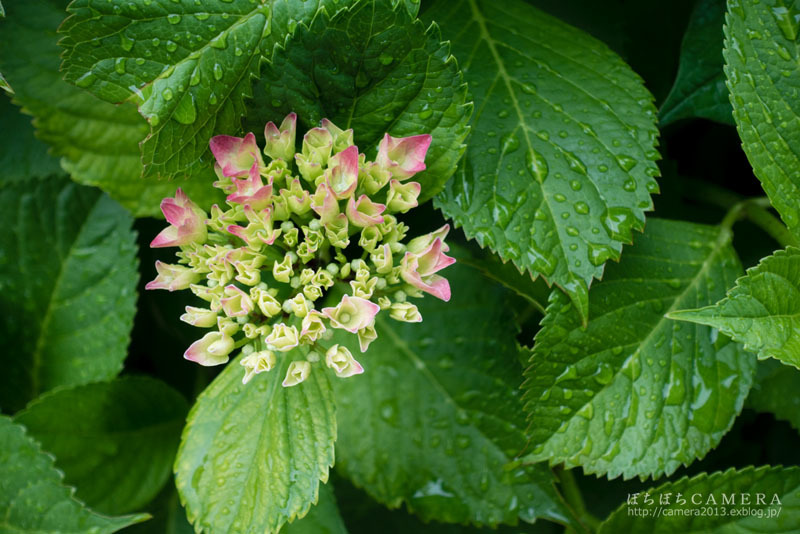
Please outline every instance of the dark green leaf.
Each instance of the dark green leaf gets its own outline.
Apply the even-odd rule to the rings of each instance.
[[[505,467],[526,447],[525,422],[517,389],[521,380],[512,310],[507,304],[510,293],[472,270],[457,264],[446,271],[454,295],[448,304],[429,297],[419,303],[424,322],[408,324],[380,318],[376,321],[377,339],[360,359],[365,374],[334,381],[340,430],[337,445],[337,464],[350,479],[377,500],[394,509],[404,503],[425,520],[493,525],[543,517],[566,523],[568,515],[555,492],[551,473],[544,465]],[[348,345],[355,355],[358,350],[349,336],[335,336],[334,341]]]
[[[800,141],[800,101],[797,87],[800,82],[800,55],[797,44],[799,4],[780,0],[729,0],[725,31],[725,70],[733,104],[733,114],[745,153],[770,200],[792,232],[800,238]]]
[[[746,402],[746,407],[761,412],[766,412],[774,414],[776,418],[786,420],[796,429],[800,431],[800,372],[773,360],[766,360],[758,363],[756,377],[751,391]]]
[[[746,275],[736,281],[736,285],[729,290],[726,297],[715,304],[695,309],[683,310],[672,313],[671,318],[713,326],[743,344],[744,348],[757,354],[759,358],[773,357],[787,364],[800,368],[800,249],[789,247],[763,259],[759,265],[748,270]]]
[[[67,35],[60,44],[66,49],[64,59],[65,79],[110,102],[135,101],[152,128],[142,146],[145,176],[176,177],[194,173],[208,166],[208,141],[215,133],[234,134],[241,130],[240,120],[246,114],[245,99],[252,94],[252,78],[258,77],[262,54],[270,55],[275,44],[281,42],[299,21],[309,21],[323,4],[336,9],[338,0],[277,0],[266,3],[247,0],[228,0],[224,2],[174,2],[166,4],[144,0],[94,3],[89,0],[76,0],[68,8],[72,15],[59,30]]]
[[[99,186],[138,216],[159,214],[158,205],[161,199],[172,194],[179,185],[197,202],[207,207],[218,198],[218,192],[210,186],[215,176],[209,167],[189,181],[158,182],[154,180],[143,180],[139,143],[147,133],[147,125],[132,104],[116,106],[104,102],[62,81],[59,69],[61,51],[57,45],[55,31],[65,15],[60,1],[30,0],[9,5],[9,19],[0,23],[0,67],[15,89],[15,100],[29,113],[33,115],[38,137],[53,147],[54,155],[63,156],[62,164],[74,180],[89,185]]]
[[[177,491],[174,485],[174,481],[171,478],[167,485],[155,500],[146,507],[146,511],[152,515],[151,519],[145,523],[133,526],[127,530],[125,534],[194,534],[194,529],[186,517],[185,511],[181,505]]]
[[[287,534],[347,534],[347,530],[341,517],[337,506],[333,491],[329,485],[321,485],[319,491],[319,502],[311,508],[306,516],[286,526],[284,532]]]
[[[722,53],[725,0],[700,0],[695,7],[682,43],[679,70],[674,84],[659,112],[662,126],[683,118],[701,117],[727,124],[734,124],[723,68],[724,61]]]
[[[0,406],[6,411],[15,411],[42,392],[60,385],[75,385],[113,378],[121,369],[126,353],[135,310],[137,274],[135,234],[131,231],[132,218],[121,206],[96,189],[76,185],[64,179],[51,179],[8,186],[0,190],[0,226],[8,230],[0,234],[0,363]]]
[[[533,279],[528,271],[521,271],[511,262],[502,262],[499,257],[489,251],[484,250],[480,253],[469,251],[460,247],[453,247],[451,255],[457,258],[459,263],[473,268],[486,278],[502,285],[515,293],[543,315],[550,295],[550,290],[541,278]]]
[[[508,0],[501,3],[484,0],[439,0],[424,16],[441,24],[445,38],[453,39],[453,52],[459,58],[478,109],[466,154],[456,174],[436,201],[439,208],[482,246],[487,245],[502,257],[564,289],[586,317],[589,284],[602,275],[606,260],[619,258],[623,243],[631,242],[633,231],[643,229],[645,210],[653,209],[650,194],[657,191],[655,111],[651,97],[641,81],[619,57],[600,42],[518,0]]]
[[[527,374],[525,400],[531,423],[532,459],[583,467],[585,472],[628,478],[666,475],[700,457],[716,446],[733,423],[751,386],[756,361],[714,329],[675,322],[664,317],[664,312],[717,300],[742,271],[731,243],[729,230],[687,223],[651,219],[643,236],[628,250],[621,263],[609,266],[603,280],[594,287],[589,297],[593,312],[587,328],[583,330],[579,314],[565,296],[556,291],[536,339]]]
[[[733,469],[708,475],[704,473],[692,478],[685,477],[646,492],[652,500],[652,505],[643,504],[644,492],[638,494],[638,505],[623,505],[602,524],[599,530],[599,534],[641,534],[694,533],[715,534],[771,532],[780,533],[796,532],[800,526],[800,469],[796,467],[785,468],[764,466],[757,468]],[[735,499],[735,504],[725,505],[722,498]],[[678,504],[678,494],[682,497],[684,503]],[[707,502],[713,497],[713,505]],[[649,512],[648,516],[643,515],[644,510]],[[660,504],[663,500],[670,504]],[[741,504],[746,499],[747,505]],[[760,495],[763,502],[758,501]]]
[[[3,145],[0,149],[0,168],[4,170],[0,176],[0,185],[44,177],[54,174],[63,174],[58,159],[49,155],[47,145],[34,138],[31,118],[22,114],[18,108],[12,104],[9,98],[0,96],[0,131],[7,132],[14,132],[4,137]]]
[[[276,368],[268,373],[259,375],[246,385],[241,384],[244,370],[235,359],[198,398],[188,418],[175,466],[177,486],[188,515],[197,532],[210,533],[240,531],[246,527],[254,532],[276,533],[284,524],[306,514],[318,496],[319,482],[327,480],[329,467],[334,463],[333,445],[336,435],[333,396],[326,372],[316,368],[307,380],[298,386],[286,388],[281,385],[291,358],[283,357]]]
[[[380,525],[380,534],[563,534],[564,527],[556,523],[540,520],[533,524],[521,523],[515,526],[501,525],[497,527],[470,527],[458,524],[450,524],[433,521],[425,522],[403,508],[389,509],[370,498],[367,494],[342,479],[335,482],[336,495],[350,534],[376,534],[376,525]]]
[[[162,382],[146,377],[126,377],[112,382],[93,384],[58,390],[41,396],[15,417],[45,449],[56,456],[56,464],[65,474],[65,482],[78,488],[77,497],[102,513],[115,514],[139,510],[156,495],[169,477],[188,406],[182,396]]]
[[[341,128],[353,128],[357,146],[365,153],[373,152],[385,132],[397,137],[428,133],[434,137],[426,159],[427,169],[414,177],[423,185],[421,200],[431,198],[451,176],[464,149],[463,143],[472,106],[466,102],[466,86],[448,44],[441,42],[438,29],[434,25],[426,30],[422,22],[413,20],[404,7],[393,7],[391,0],[365,0],[331,18],[323,12],[308,26],[301,24],[285,45],[276,49],[272,64],[265,66],[261,82],[256,88],[256,115],[251,123],[254,130],[263,126],[265,120],[274,120],[293,110],[306,125],[313,126],[323,118],[328,118]]]
[[[8,417],[0,416],[0,532],[20,534],[43,534],[47,533],[80,534],[90,532],[100,534],[115,532],[129,525],[145,520],[148,516],[144,514],[116,517],[107,517],[96,514],[72,497],[73,490],[62,483],[62,476],[53,464],[53,458],[41,450],[38,443],[25,434],[24,426],[13,423]]]

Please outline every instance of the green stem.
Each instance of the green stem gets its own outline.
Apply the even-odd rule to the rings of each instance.
[[[778,218],[774,216],[765,209],[758,206],[752,205],[747,207],[747,218],[753,223],[763,230],[779,243],[782,247],[792,246],[796,247],[800,246],[800,242],[786,227]]]
[[[575,514],[580,523],[590,532],[596,531],[601,521],[590,513],[586,508],[583,498],[572,471],[566,469],[562,466],[558,466],[554,468],[554,472],[559,482],[559,486],[563,499],[570,507]]]
[[[765,197],[742,200],[731,207],[721,223],[722,227],[730,230],[737,221],[741,219],[746,218],[770,236],[783,247],[791,246],[800,247],[800,242],[786,227],[779,219],[770,213],[767,209],[770,205],[769,200]]]

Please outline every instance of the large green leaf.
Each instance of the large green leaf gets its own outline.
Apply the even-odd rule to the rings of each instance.
[[[271,64],[266,65],[255,95],[257,112],[251,122],[254,130],[268,120],[274,120],[293,110],[306,125],[313,126],[323,118],[329,118],[341,128],[353,128],[356,143],[363,152],[372,154],[386,131],[396,137],[430,133],[433,139],[426,158],[427,169],[414,177],[423,185],[421,199],[431,198],[452,175],[464,149],[463,141],[468,131],[467,124],[472,108],[471,103],[466,103],[466,87],[448,44],[442,42],[436,25],[426,29],[422,22],[414,20],[401,4],[393,8],[391,0],[364,0],[330,18],[327,13],[321,13],[308,25],[300,24],[285,45],[277,49]]]
[[[715,304],[696,309],[677,311],[671,314],[672,318],[713,326],[744,345],[745,349],[755,352],[759,358],[773,357],[800,369],[800,249],[789,247],[763,259],[757,266],[748,270],[746,275],[736,281],[736,285],[729,290],[726,297]]]
[[[333,491],[329,485],[321,485],[319,491],[319,500],[317,504],[311,508],[306,516],[286,526],[284,530],[285,534],[347,534],[347,530],[341,517],[337,506]]]
[[[135,311],[136,287],[138,279],[135,236],[131,229],[132,218],[121,206],[96,189],[76,185],[64,179],[52,179],[23,183],[0,189],[0,227],[5,229],[0,235],[0,367],[0,404],[4,411],[15,411],[42,392],[60,385],[74,385],[113,378],[120,370],[126,354]]]
[[[604,280],[595,286],[589,296],[593,312],[587,328],[583,330],[579,314],[563,294],[555,292],[536,339],[525,384],[525,401],[531,424],[531,459],[582,467],[585,472],[630,478],[665,475],[703,455],[716,446],[739,412],[752,383],[756,361],[715,329],[668,320],[663,313],[691,305],[701,305],[717,300],[742,270],[731,244],[729,230],[681,222],[650,220],[644,235],[628,250],[621,263],[608,266]]]
[[[542,278],[534,279],[528,271],[519,271],[517,267],[510,262],[502,262],[498,256],[487,250],[476,251],[464,249],[460,247],[454,247],[451,254],[463,265],[467,265],[478,271],[483,276],[511,290],[524,300],[537,311],[543,314],[550,294],[550,290]]]
[[[185,511],[181,505],[173,480],[170,480],[160,494],[146,507],[146,511],[153,517],[145,523],[133,526],[127,530],[125,534],[195,534],[194,529],[186,517]]]
[[[725,69],[733,107],[733,114],[745,151],[755,173],[773,204],[789,228],[796,236],[800,236],[800,160],[800,100],[797,87],[800,82],[800,55],[796,41],[799,31],[797,17],[800,12],[800,4],[792,0],[729,0],[725,31]]]
[[[62,474],[53,466],[53,458],[41,450],[38,443],[25,434],[24,427],[14,423],[7,417],[0,415],[0,532],[26,534],[43,533],[80,534],[91,532],[99,534],[114,532],[132,524],[145,520],[148,516],[144,514],[119,517],[107,517],[96,514],[72,497],[73,490],[62,483]]]
[[[75,0],[69,7],[71,15],[60,29],[67,36],[59,43],[66,49],[64,59],[65,79],[110,102],[135,101],[152,128],[142,146],[145,175],[172,177],[196,173],[196,168],[208,165],[208,140],[217,133],[234,134],[241,129],[240,121],[246,112],[244,99],[252,94],[252,79],[258,76],[262,54],[270,55],[275,44],[282,41],[299,21],[309,21],[323,4],[334,10],[347,0],[275,0],[271,2],[257,2],[249,0],[227,0],[223,2],[174,2],[166,4],[149,0],[97,2]]]
[[[0,22],[0,68],[14,86],[16,102],[22,105],[26,112],[33,115],[38,137],[53,146],[53,154],[63,156],[62,165],[74,180],[89,185],[99,186],[138,216],[159,214],[158,206],[161,199],[172,194],[179,185],[196,201],[207,207],[218,198],[218,192],[210,185],[215,177],[210,167],[192,179],[168,182],[142,179],[139,143],[146,135],[147,125],[132,104],[117,106],[104,102],[61,80],[59,50],[55,31],[65,15],[61,2],[54,0],[31,0],[10,4],[8,19]]]
[[[0,131],[11,133],[4,137],[3,144],[0,148],[0,168],[2,172],[0,176],[0,185],[44,177],[54,174],[62,174],[58,159],[47,154],[48,146],[33,137],[34,130],[29,117],[23,115],[17,107],[12,104],[10,99],[0,95]]]
[[[764,466],[759,468],[750,467],[739,470],[731,469],[709,475],[704,473],[692,478],[686,477],[637,494],[637,504],[624,504],[600,526],[599,534],[656,534],[679,533],[728,534],[773,532],[778,533],[797,532],[800,526],[800,468],[794,467],[789,468]],[[644,504],[645,493],[649,494],[650,504]],[[724,504],[729,501],[734,498],[733,504]]]
[[[788,421],[796,430],[800,431],[800,372],[772,359],[758,362],[756,377],[751,391],[744,406],[760,412],[768,412],[774,414],[776,418]]]
[[[665,125],[680,119],[698,117],[705,118],[728,124],[733,124],[733,117],[723,70],[724,59],[722,53],[725,0],[700,0],[695,7],[682,43],[679,69],[672,89],[659,110],[661,124]]]
[[[45,450],[55,455],[57,465],[65,474],[66,483],[78,487],[77,496],[98,511],[111,514],[123,513],[140,509],[156,495],[169,477],[188,405],[182,396],[162,382],[146,377],[127,377],[110,382],[93,384],[58,390],[41,396],[15,417],[15,421],[25,425],[32,436],[40,442]]]
[[[318,497],[319,482],[327,480],[329,468],[334,462],[333,445],[336,435],[333,395],[327,375],[322,368],[315,369],[307,380],[298,386],[287,388],[280,386],[291,359],[284,357],[272,372],[259,375],[246,385],[242,384],[243,369],[235,359],[198,398],[190,413],[175,464],[177,486],[188,515],[198,532],[262,532],[273,534],[286,523],[306,514]]]
[[[594,278],[601,277],[606,260],[619,258],[623,243],[631,243],[632,231],[644,228],[644,211],[653,208],[650,194],[657,191],[657,131],[652,98],[640,80],[620,58],[600,42],[518,0],[439,0],[424,15],[440,24],[463,68],[477,108],[466,154],[453,180],[436,199],[437,206],[469,236],[496,251],[500,256],[564,289],[586,316],[588,288]]]
[[[480,527],[443,523],[435,521],[424,521],[402,508],[390,509],[372,499],[368,495],[345,480],[341,479],[335,482],[336,495],[350,534],[376,534],[376,525],[380,525],[380,534],[564,534],[564,525],[547,521],[538,521],[534,524],[520,523],[514,526],[502,525],[495,527]]]
[[[378,317],[376,324],[378,338],[359,359],[365,370],[364,375],[334,381],[340,430],[337,445],[337,465],[350,479],[377,500],[395,509],[405,502],[409,509],[427,520],[493,525],[543,517],[564,522],[568,516],[555,492],[551,473],[544,465],[507,466],[526,447],[525,422],[518,389],[521,379],[512,309],[506,304],[511,293],[479,275],[475,270],[457,264],[446,271],[454,295],[448,304],[429,297],[419,303],[424,322],[408,324]],[[351,336],[335,336],[334,341],[348,345],[355,355],[358,349]]]

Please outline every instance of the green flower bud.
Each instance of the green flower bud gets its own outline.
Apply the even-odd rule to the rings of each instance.
[[[276,361],[274,353],[270,351],[251,352],[239,362],[245,369],[245,373],[241,383],[245,384],[251,380],[253,376],[262,372],[267,372],[274,368]]]
[[[278,323],[273,328],[270,334],[265,338],[265,342],[267,343],[270,350],[275,350],[281,352],[288,352],[299,345],[298,332],[295,326],[288,326],[283,323]]]
[[[289,387],[297,385],[303,382],[310,374],[311,366],[310,362],[306,361],[294,361],[290,363],[286,376],[282,384],[283,387]]]
[[[282,262],[276,262],[273,266],[273,277],[280,282],[288,283],[293,273],[292,265],[293,261],[289,253],[286,253]]]

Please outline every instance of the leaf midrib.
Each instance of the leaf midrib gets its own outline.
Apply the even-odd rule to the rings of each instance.
[[[708,256],[692,280],[680,294],[676,295],[674,302],[644,338],[636,343],[637,346],[643,346],[649,342],[656,332],[660,330],[665,321],[673,321],[666,316],[680,307],[679,306],[687,296],[695,287],[703,277],[713,262],[712,261],[730,241],[731,235],[730,231],[724,228],[720,228],[719,234]],[[575,410],[575,415],[566,420],[571,421],[581,418],[578,414],[585,406],[592,403],[598,394],[610,388],[616,381],[612,379],[609,384],[599,389],[591,399]],[[622,371],[622,367],[614,373],[614,378],[618,377]],[[542,442],[545,445],[549,444],[555,435]],[[588,470],[588,465],[583,467]],[[631,388],[633,385],[633,381],[631,381]],[[551,459],[551,463],[555,460]]]
[[[82,222],[77,233],[66,254],[60,264],[58,273],[52,288],[42,322],[41,321],[35,347],[32,354],[31,387],[32,393],[34,398],[38,396],[40,391],[41,383],[39,372],[46,334],[53,316],[53,311],[56,301],[56,296],[60,291],[66,270],[66,266],[72,257],[78,243],[87,229],[87,225],[103,196],[98,194],[91,209],[84,211],[85,218]]]
[[[464,411],[441,383],[431,371],[425,361],[416,354],[408,345],[405,341],[398,336],[384,318],[376,317],[376,323],[380,324],[382,331],[387,333],[394,345],[410,359],[415,369],[419,370],[442,396],[448,404],[458,411]],[[476,430],[504,456],[507,456],[494,443],[492,437],[487,435],[481,428],[474,424],[470,423],[470,426]],[[513,425],[517,434],[521,434],[512,420],[501,419]]]

